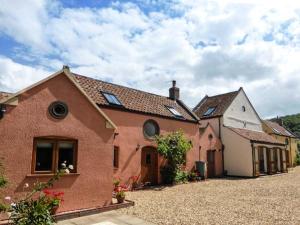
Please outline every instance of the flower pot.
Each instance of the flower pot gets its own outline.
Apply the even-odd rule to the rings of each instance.
[[[51,210],[50,214],[51,212],[51,215],[55,215],[59,207],[60,206],[54,206]]]
[[[119,203],[123,203],[125,199],[125,195],[124,197],[120,196],[116,196],[118,204]]]

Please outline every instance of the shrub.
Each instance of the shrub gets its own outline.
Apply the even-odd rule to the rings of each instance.
[[[176,173],[175,180],[174,180],[176,184],[181,183],[187,183],[188,181],[188,174],[189,176],[188,172],[184,171],[182,171],[178,170]]]
[[[175,170],[171,167],[172,166],[167,165],[163,166],[160,170],[160,172],[162,176],[162,182],[165,184],[172,184],[174,181],[176,175],[176,171],[173,171]]]
[[[189,181],[193,181],[197,180],[197,174],[196,173],[192,171],[192,173],[191,171],[188,175],[188,179]]]
[[[53,186],[54,182],[55,182],[65,173],[69,173],[72,168],[74,168],[70,164],[68,169],[65,163],[62,164],[63,169],[59,170],[56,174],[45,183],[36,182],[34,186],[32,191],[25,195],[25,197],[8,206],[7,210],[11,215],[9,219],[13,224],[20,225],[54,225],[54,219],[52,213],[54,213],[55,208],[57,209],[62,200],[63,192],[52,192],[47,189]],[[24,188],[28,188],[29,184],[25,184]],[[5,198],[10,199],[10,196]]]
[[[51,225],[55,222],[51,214],[51,206],[49,205],[47,200],[45,196],[43,198],[42,196],[34,200],[35,199],[32,199],[19,201],[17,204],[12,205],[10,220],[13,221],[13,224],[22,225]]]
[[[162,135],[158,136],[157,135],[155,140],[157,144],[157,149],[158,153],[167,159],[167,166],[166,166],[161,169],[161,173],[164,181],[167,183],[172,183],[174,182],[177,175],[177,171],[180,171],[180,167],[185,163],[185,158],[186,154],[192,147],[191,141],[186,139],[184,136],[182,131],[177,131],[171,133],[164,136]]]

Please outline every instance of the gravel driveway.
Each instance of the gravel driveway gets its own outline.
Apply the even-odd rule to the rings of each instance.
[[[278,224],[291,225],[300,225],[300,167],[296,167],[287,174],[268,176],[252,179],[213,179],[203,182],[184,184],[171,187],[163,187],[150,190],[146,190],[127,193],[127,198],[136,202],[134,207],[118,210],[118,212],[139,217],[147,221],[158,224],[187,225],[196,224],[264,224],[273,225]]]

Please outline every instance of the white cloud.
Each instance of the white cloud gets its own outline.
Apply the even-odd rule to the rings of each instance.
[[[243,86],[260,114],[266,116],[300,112],[300,97],[298,93],[300,89],[300,78],[298,66],[300,35],[299,27],[300,19],[300,4],[290,1],[204,1],[180,0],[160,1],[142,1],[138,4],[115,2],[108,8],[64,8],[57,2],[45,0],[31,0],[30,4],[22,2],[3,1],[0,11],[0,27],[3,32],[30,50],[26,53],[20,52],[39,62],[33,67],[19,64],[3,56],[0,60],[3,71],[0,84],[5,89],[17,89],[44,76],[47,69],[58,70],[62,64],[70,64],[72,71],[153,92],[166,95],[172,79],[176,79],[181,89],[183,99],[192,107],[206,94],[210,95],[235,90]],[[148,13],[142,12],[144,7],[148,7]]]
[[[51,74],[51,72],[41,67],[36,67],[26,66],[18,63],[4,56],[0,56],[0,86],[1,90],[10,92],[13,91],[20,90],[42,79]]]

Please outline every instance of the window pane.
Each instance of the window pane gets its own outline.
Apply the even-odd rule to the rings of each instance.
[[[67,167],[70,165],[76,166],[74,165],[75,153],[75,148],[74,143],[66,142],[60,142],[58,147],[59,149],[59,153],[58,164],[59,168],[62,168],[62,163],[65,163]],[[73,171],[69,171],[71,172],[75,172],[74,169]]]
[[[113,165],[116,169],[119,165],[118,166],[119,163],[119,148],[118,147],[114,147],[113,158]]]
[[[159,133],[159,128],[157,124],[153,121],[146,121],[146,123],[144,125],[144,132],[145,136],[150,138],[155,136],[156,135],[160,134]]]
[[[151,154],[146,154],[146,164],[151,164]]]
[[[121,105],[122,105],[121,103],[115,95],[108,93],[103,93],[103,94],[107,100],[110,104]]]
[[[52,171],[52,166],[53,158],[52,160],[53,154],[53,145],[52,143],[40,142],[41,143],[37,143],[36,150],[36,160],[35,171]]]

